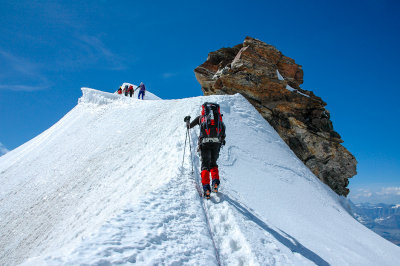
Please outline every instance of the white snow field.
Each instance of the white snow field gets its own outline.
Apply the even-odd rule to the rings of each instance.
[[[341,199],[315,177],[293,153],[273,129],[242,95],[197,97],[177,100],[161,100],[147,91],[147,101],[83,88],[83,95],[77,106],[53,126],[35,138],[0,158],[0,265],[109,265],[134,263],[144,265],[400,265],[400,248],[378,236],[352,218],[340,204]],[[227,129],[227,138],[218,161],[221,175],[221,192],[207,201],[200,198],[197,189],[200,161],[196,152],[198,128],[191,129],[191,143],[195,174],[191,175],[190,153],[188,145],[182,169],[186,129],[183,120],[185,115],[198,116],[201,104],[206,101],[219,103]]]

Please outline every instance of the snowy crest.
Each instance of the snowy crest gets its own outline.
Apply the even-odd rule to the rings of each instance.
[[[128,100],[137,99],[138,93],[138,91],[135,91],[132,98],[117,94],[118,93],[110,93],[97,90],[89,88],[83,87],[82,89],[81,87],[82,93],[82,97],[77,101],[80,103],[89,103],[99,105],[103,105],[112,103],[116,101],[124,101]],[[160,100],[162,99],[150,92],[151,91],[146,90],[146,94],[145,95],[144,100]],[[129,83],[128,83],[123,83],[123,85],[132,85],[136,90],[137,86]]]
[[[100,91],[89,88],[87,88],[83,87],[82,89],[81,87],[82,93],[82,97],[77,101],[80,103],[90,103],[100,105],[108,104],[121,99],[121,96],[117,94],[114,94]]]
[[[0,157],[0,265],[14,265],[22,263],[26,265],[107,265],[135,263],[141,265],[396,265],[400,259],[400,248],[380,237],[357,222],[342,206],[340,198],[310,172],[250,103],[241,94],[197,97],[177,100],[148,101],[83,88],[80,103],[52,127],[20,147]],[[197,189],[200,185],[200,160],[196,151],[199,128],[193,128],[188,135],[183,119],[187,114],[194,118],[199,114],[203,102],[214,102],[220,105],[226,127],[226,144],[221,150],[218,162],[221,179],[220,192],[207,201],[200,197]]]

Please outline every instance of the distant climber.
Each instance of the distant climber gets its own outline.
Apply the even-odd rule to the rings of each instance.
[[[201,158],[201,179],[203,187],[203,193],[205,198],[209,199],[211,194],[210,179],[210,173],[212,180],[212,192],[218,192],[218,188],[220,184],[219,172],[217,162],[219,156],[219,152],[222,145],[225,145],[225,126],[222,120],[222,115],[220,112],[220,107],[218,104],[205,102],[202,106],[201,114],[190,123],[190,116],[186,116],[184,120],[188,129],[198,125],[200,126],[200,133],[198,141],[198,146],[200,150]]]
[[[124,92],[125,96],[128,96],[128,85],[125,85],[124,88]]]
[[[133,85],[130,85],[128,89],[128,91],[131,98],[134,92]]]
[[[139,100],[142,95],[142,101],[145,94],[146,89],[144,84],[145,83],[141,82],[138,88],[139,90],[138,98]]]
[[[117,94],[121,95],[122,94],[122,90],[121,85],[117,91]]]

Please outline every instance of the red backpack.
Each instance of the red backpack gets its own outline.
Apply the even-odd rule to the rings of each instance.
[[[200,138],[203,139],[203,143],[206,142],[221,142],[221,138],[225,138],[225,126],[222,120],[222,115],[220,112],[220,108],[219,104],[206,102],[202,106],[202,113],[200,119]]]

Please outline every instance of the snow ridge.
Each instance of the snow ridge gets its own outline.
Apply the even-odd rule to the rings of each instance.
[[[83,96],[79,99],[78,103],[91,103],[99,105],[108,104],[113,102],[116,100],[125,99],[120,96],[120,95],[116,94],[112,94],[88,88],[82,87],[84,88],[81,88]]]
[[[274,130],[241,94],[200,97],[176,100],[155,100],[148,91],[148,101],[82,88],[83,95],[77,106],[51,128],[20,147],[0,157],[0,265],[75,265],[79,264],[102,265],[135,263],[141,265],[374,265],[395,265],[400,259],[400,248],[378,236],[357,222],[341,205],[341,199],[315,177],[293,153]],[[189,174],[191,168],[190,153],[186,153],[185,161],[181,169],[186,129],[182,119],[186,115],[199,115],[201,104],[207,101],[219,103],[227,129],[227,144],[221,151],[218,162],[221,178],[221,192],[209,201],[202,200],[196,188],[199,184],[200,161],[196,150],[198,127],[190,131],[194,168],[194,175]],[[207,216],[201,211],[204,205]],[[211,230],[211,237],[207,225],[207,220]],[[212,248],[214,239],[216,251]]]
[[[113,94],[96,90],[94,89],[84,87],[80,89],[82,90],[82,96],[78,101],[78,103],[94,104],[99,105],[104,105],[114,103],[120,101],[118,102],[128,101],[133,99],[137,99],[138,95],[137,89],[134,93],[132,98],[121,95],[115,93]],[[146,90],[144,99],[147,100],[159,100],[162,98],[160,98],[147,90]],[[129,83],[123,83],[123,85],[131,85],[135,87],[133,88],[137,88],[137,86]]]

